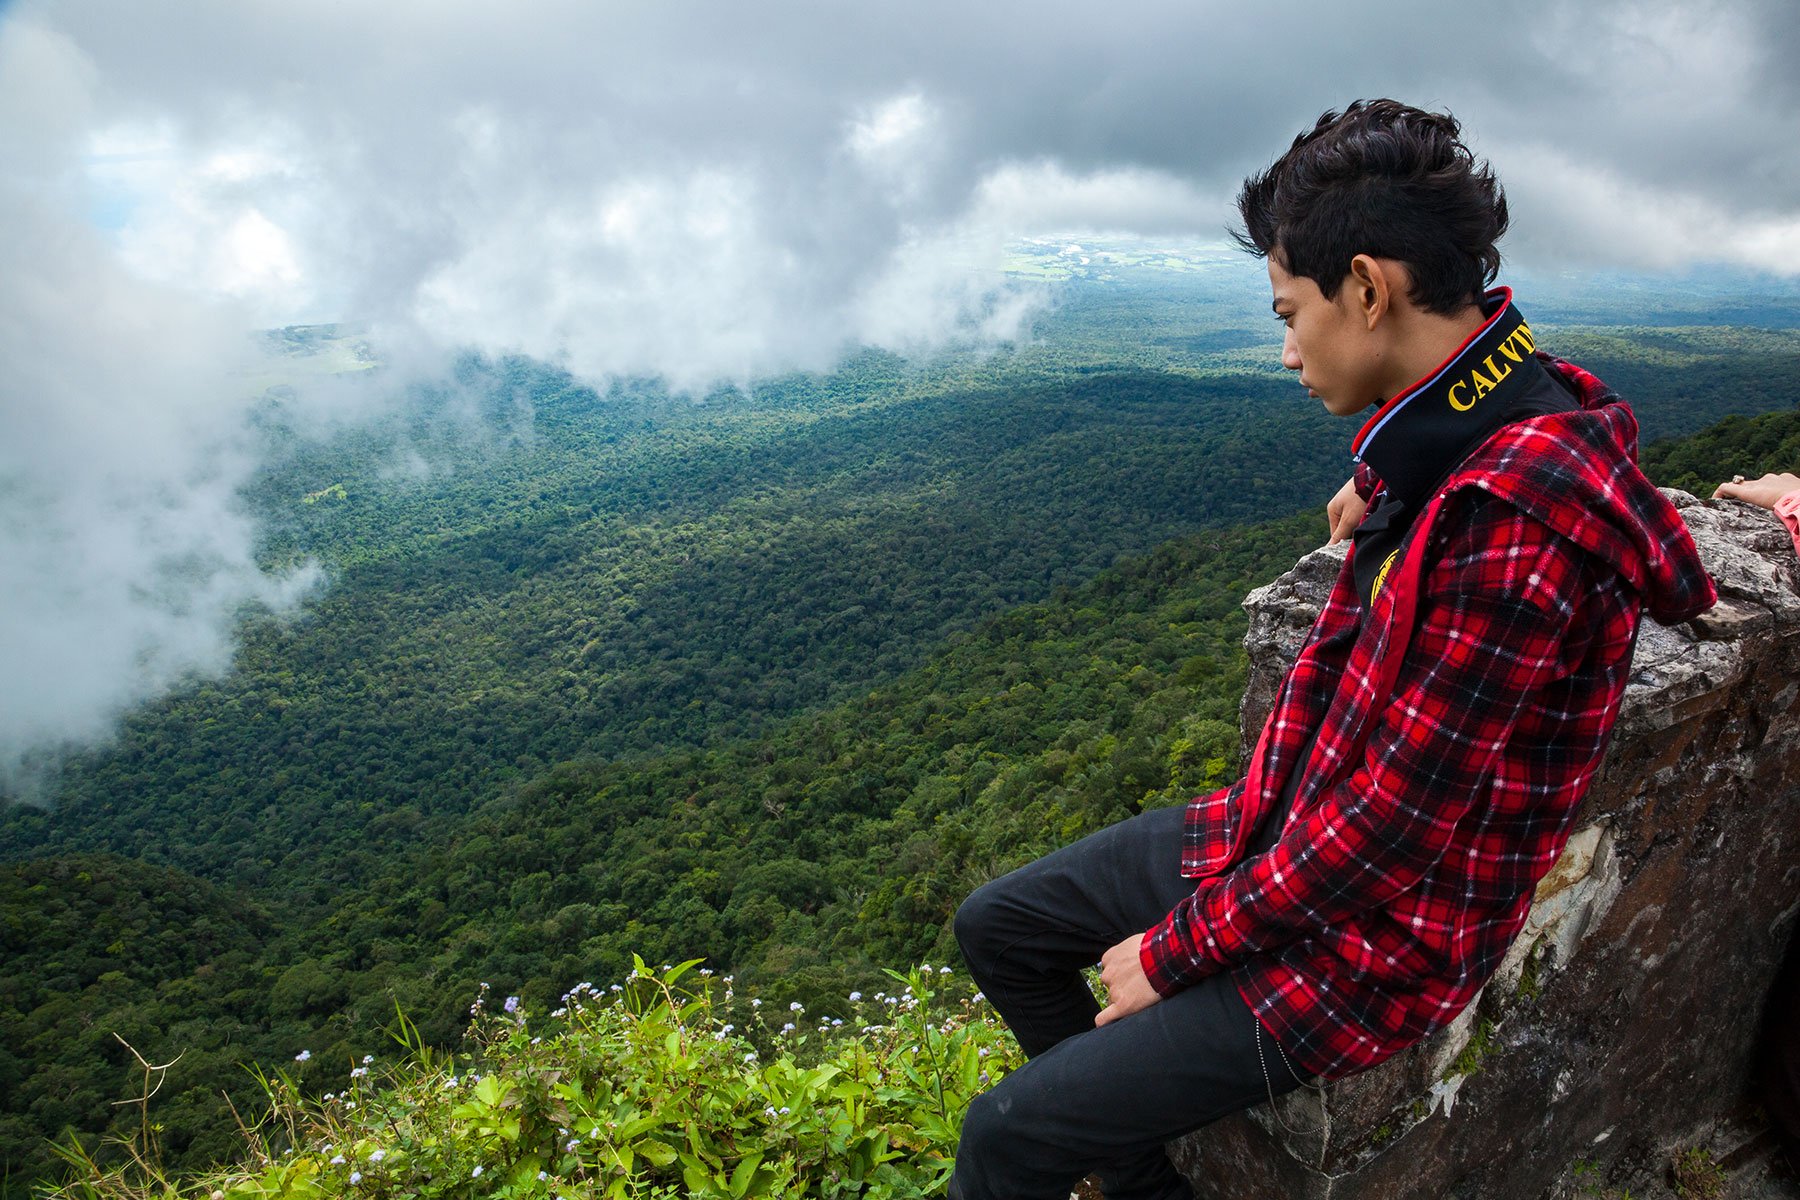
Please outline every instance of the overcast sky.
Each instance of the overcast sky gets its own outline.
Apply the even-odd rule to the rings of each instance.
[[[371,323],[394,347],[517,350],[561,361],[583,377],[657,372],[690,387],[798,366],[822,367],[859,341],[909,350],[1015,333],[1035,298],[1002,286],[995,271],[1008,240],[1038,233],[1112,230],[1205,240],[1221,237],[1236,185],[1324,109],[1378,93],[1455,111],[1511,192],[1515,230],[1503,247],[1521,267],[1679,270],[1710,262],[1800,276],[1800,8],[1790,0],[1733,3],[1283,4],[1152,2],[673,3],[203,0],[64,4],[19,0],[0,6],[0,535],[0,773],[31,745],[100,736],[116,713],[191,669],[218,671],[230,662],[229,612],[246,596],[291,605],[318,582],[308,574],[270,580],[250,562],[251,529],[230,498],[253,464],[242,447],[242,329],[346,318]]]

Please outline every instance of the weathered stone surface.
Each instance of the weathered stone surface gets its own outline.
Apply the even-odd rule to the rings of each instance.
[[[1655,1170],[1677,1145],[1694,1144],[1742,1100],[1760,1003],[1800,914],[1800,562],[1781,524],[1759,508],[1672,492],[1721,591],[1722,604],[1706,617],[1670,630],[1645,622],[1613,745],[1561,859],[1537,890],[1529,923],[1495,978],[1458,1022],[1380,1067],[1314,1092],[1300,1091],[1204,1130],[1171,1147],[1201,1196],[1357,1200],[1454,1197],[1530,1200],[1563,1193],[1578,1161],[1597,1178]],[[1252,740],[1343,559],[1341,547],[1307,554],[1290,574],[1249,596],[1251,677],[1242,709],[1247,740]]]
[[[1273,706],[1275,691],[1305,642],[1347,554],[1348,541],[1334,546],[1325,546],[1302,557],[1294,568],[1268,585],[1249,592],[1243,603],[1251,614],[1251,625],[1244,642],[1251,668],[1240,710],[1240,727],[1253,733],[1260,730]]]

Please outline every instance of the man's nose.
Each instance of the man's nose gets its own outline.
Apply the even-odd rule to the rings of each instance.
[[[1298,371],[1302,365],[1301,359],[1294,338],[1293,333],[1291,329],[1285,332],[1284,336],[1281,361],[1284,368]]]

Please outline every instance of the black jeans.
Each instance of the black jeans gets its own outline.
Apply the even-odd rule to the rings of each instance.
[[[1108,1200],[1191,1197],[1191,1190],[1163,1153],[1164,1143],[1232,1112],[1291,1089],[1300,1082],[1282,1052],[1224,974],[1214,977],[1100,1029],[1092,1023],[1099,1008],[1080,972],[1114,944],[1157,923],[1195,886],[1179,874],[1183,809],[1176,807],[1139,814],[992,882],[974,892],[957,912],[955,931],[974,979],[1010,1026],[1030,1060],[974,1102],[966,1117],[949,1194],[954,1200],[1065,1200],[1078,1180],[1099,1171]]]

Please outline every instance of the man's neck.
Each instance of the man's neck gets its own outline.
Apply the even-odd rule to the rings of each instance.
[[[1454,315],[1433,313],[1408,304],[1389,311],[1393,320],[1385,353],[1380,403],[1384,403],[1433,372],[1462,347],[1487,319],[1479,306],[1471,304]]]

